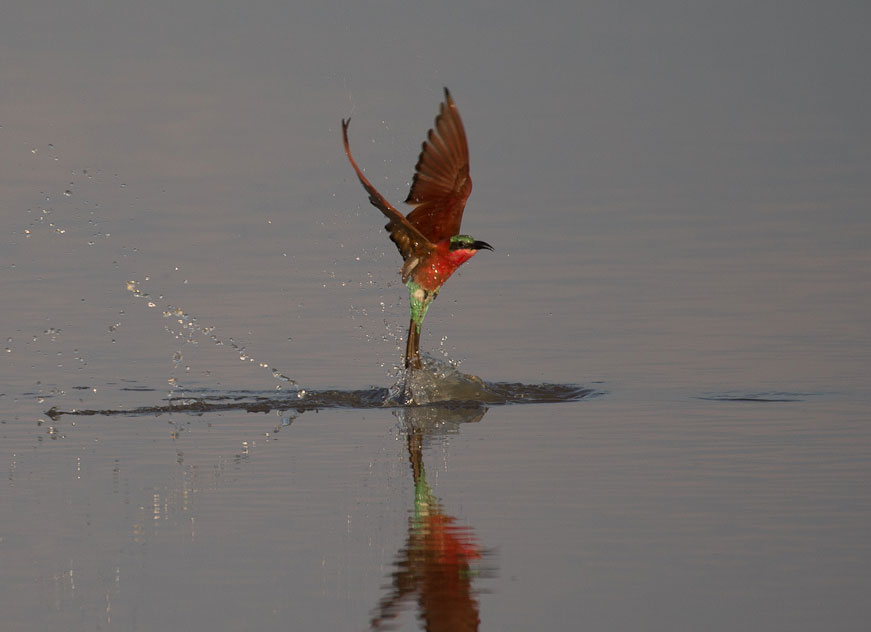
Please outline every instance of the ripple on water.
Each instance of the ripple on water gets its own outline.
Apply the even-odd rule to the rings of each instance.
[[[402,374],[391,388],[375,387],[359,390],[301,390],[283,393],[278,397],[274,391],[214,391],[204,390],[181,397],[170,398],[163,404],[125,409],[79,409],[67,412],[54,407],[46,413],[54,419],[64,415],[118,415],[123,416],[156,415],[167,413],[184,413],[199,414],[229,410],[243,410],[249,412],[269,412],[273,410],[294,410],[301,411],[328,408],[362,409],[384,407],[436,406],[458,408],[472,408],[493,405],[551,403],[574,401],[600,394],[593,389],[574,384],[488,382],[477,376],[462,373],[455,366],[427,357],[422,369]]]
[[[698,399],[714,401],[731,402],[803,402],[818,394],[810,393],[801,393],[778,391],[755,392],[749,391],[730,391],[722,393],[711,393],[699,396]]]

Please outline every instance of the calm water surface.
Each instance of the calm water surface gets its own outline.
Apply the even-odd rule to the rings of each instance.
[[[379,9],[371,14],[344,2],[306,11],[267,6],[243,13],[197,5],[135,13],[59,3],[52,12],[17,8],[0,24],[0,193],[0,351],[0,581],[0,627],[5,630],[405,630],[652,629],[856,630],[871,617],[871,388],[871,197],[867,9],[843,3],[826,10],[798,5],[787,20],[772,3],[719,10],[670,5],[624,13],[608,4],[568,4],[547,14],[521,5],[498,12],[480,7]],[[408,312],[396,254],[341,151],[339,119],[353,115],[356,157],[390,200],[404,200],[420,141],[435,115],[444,83],[450,86],[468,129],[475,185],[463,230],[494,245],[453,277],[429,311],[421,348],[517,395],[571,384],[571,401],[404,408],[374,405],[395,380]]]

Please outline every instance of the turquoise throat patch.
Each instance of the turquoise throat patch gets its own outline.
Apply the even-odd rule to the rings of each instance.
[[[428,292],[412,280],[407,283],[409,291],[410,301],[411,317],[414,322],[419,334],[423,320],[432,301],[439,292]]]

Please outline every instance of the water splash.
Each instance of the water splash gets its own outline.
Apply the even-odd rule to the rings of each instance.
[[[453,365],[436,359],[424,354],[422,358],[422,367],[418,369],[401,371],[396,382],[390,389],[386,404],[398,406],[421,405],[453,401],[473,401],[485,403],[497,402],[500,398],[488,388],[487,384],[479,377],[462,373]]]
[[[425,354],[422,357],[422,368],[410,371],[401,371],[396,382],[389,390],[385,406],[423,406],[436,404],[461,402],[483,404],[534,403],[569,401],[590,395],[595,391],[575,385],[557,384],[528,385],[519,383],[489,382],[475,375],[462,373],[454,363],[446,362]]]
[[[574,384],[529,384],[485,381],[478,377],[461,373],[453,366],[425,356],[423,369],[404,375],[391,388],[375,387],[357,390],[300,390],[278,394],[274,391],[225,391],[201,390],[178,397],[170,396],[161,404],[127,409],[81,409],[66,411],[53,407],[46,414],[53,419],[66,415],[145,416],[176,413],[201,414],[236,410],[250,412],[295,411],[299,413],[312,410],[341,408],[352,409],[398,408],[420,423],[432,423],[432,418],[444,423],[447,411],[456,411],[458,422],[479,418],[489,406],[569,402],[576,401],[598,395],[599,391]]]
[[[186,412],[193,414],[230,410],[260,412],[296,410],[300,412],[325,408],[423,407],[428,406],[459,409],[485,409],[489,405],[501,405],[521,403],[547,403],[573,401],[595,394],[595,390],[574,384],[534,384],[488,382],[477,376],[460,372],[455,363],[423,355],[423,368],[412,371],[396,369],[396,381],[391,387],[360,390],[307,390],[268,363],[256,360],[245,347],[232,338],[218,338],[215,327],[202,325],[195,316],[177,306],[167,305],[163,311],[165,330],[184,344],[196,345],[200,336],[238,355],[239,359],[267,370],[279,384],[268,395],[258,391],[213,391],[186,387],[183,393],[175,375],[184,359],[180,349],[173,354],[173,374],[169,380],[170,390],[163,404],[120,410],[79,410],[70,412],[52,408],[47,414],[54,418],[66,414],[91,415],[149,415]],[[135,298],[148,298],[149,294],[142,289],[139,282],[131,280],[125,285]]]

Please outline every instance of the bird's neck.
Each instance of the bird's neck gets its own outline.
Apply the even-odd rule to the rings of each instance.
[[[431,292],[437,291],[456,270],[461,265],[470,259],[478,251],[469,249],[462,249],[450,250],[448,239],[438,243],[430,256],[420,264],[415,280],[419,286]]]

